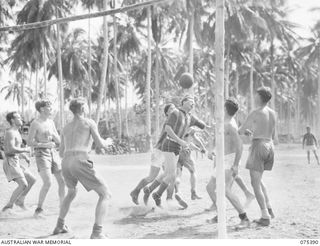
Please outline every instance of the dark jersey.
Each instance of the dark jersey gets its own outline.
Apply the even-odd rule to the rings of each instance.
[[[308,146],[310,146],[315,145],[317,141],[313,134],[311,133],[307,133],[304,135],[303,142],[304,143]]]
[[[190,114],[185,112],[181,109],[179,109],[170,114],[170,115],[166,123],[166,125],[170,126],[174,132],[179,138],[183,138],[188,130],[191,126],[196,126],[201,129],[205,129],[205,124],[194,116]],[[181,147],[180,145],[170,138],[171,137],[166,136],[159,145],[159,147],[158,147],[161,151],[168,152],[173,152],[177,155],[179,154]]]

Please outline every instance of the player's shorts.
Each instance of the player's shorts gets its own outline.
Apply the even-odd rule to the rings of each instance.
[[[69,152],[65,152],[64,157],[62,161],[62,173],[67,187],[72,189],[77,186],[78,180],[82,184],[87,191],[98,188],[102,185],[104,185],[104,181],[95,171],[93,162],[89,158],[88,154],[86,152],[78,151],[71,151]]]
[[[164,153],[158,149],[156,148],[154,148],[151,154],[151,166],[157,167],[160,168],[162,167],[165,159]]]
[[[248,159],[246,164],[246,168],[252,170],[260,172],[262,172],[266,170],[272,170],[274,162],[274,146],[272,140],[264,139],[254,139],[253,138],[251,147],[250,147]]]
[[[230,171],[234,163],[235,155],[235,153],[231,153],[227,155],[224,155],[224,167],[225,171],[231,172]],[[216,158],[215,160],[213,176],[216,177]]]
[[[187,149],[182,149],[180,152],[178,161],[177,166],[181,171],[183,166],[184,167],[187,168],[190,172],[194,172],[195,171],[195,167],[194,162],[191,156],[191,151]]]
[[[20,165],[19,161],[19,157],[16,155],[12,156],[5,156],[3,162],[3,169],[8,181],[8,182],[13,181],[20,178],[25,178],[25,174],[24,174],[26,170],[27,169]]]
[[[61,169],[61,160],[59,156],[57,151],[53,148],[52,149],[48,148],[35,148],[34,150],[36,163],[38,171],[39,172],[46,169],[50,169],[52,174],[59,172]]]
[[[306,145],[305,148],[306,151],[316,151],[316,146],[314,145]]]

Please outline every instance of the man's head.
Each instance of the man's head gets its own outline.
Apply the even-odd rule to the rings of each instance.
[[[11,126],[14,126],[19,127],[23,125],[22,119],[20,115],[20,114],[15,111],[11,112],[6,115],[6,119]]]
[[[74,115],[78,114],[79,115],[83,114],[85,112],[85,108],[86,102],[84,98],[74,98],[76,99],[72,99],[69,105],[70,112],[71,111]]]
[[[225,102],[224,107],[225,105],[225,113],[231,117],[233,117],[236,113],[238,111],[239,107],[237,103],[234,99],[227,99]]]
[[[193,109],[194,105],[194,98],[192,96],[188,95],[186,95],[182,100],[181,102],[182,108],[184,111],[188,113],[189,112]]]
[[[171,103],[167,104],[164,108],[164,112],[166,116],[169,116],[172,112],[173,111],[176,109],[175,105]]]
[[[258,105],[265,105],[269,102],[272,97],[271,90],[269,87],[261,87],[257,89],[255,99],[255,103]]]
[[[309,126],[307,126],[306,129],[309,134],[311,131],[311,127]]]
[[[51,115],[52,111],[52,106],[51,108],[52,103],[48,100],[40,100],[35,103],[35,107],[38,112],[42,115],[47,116],[47,117]]]

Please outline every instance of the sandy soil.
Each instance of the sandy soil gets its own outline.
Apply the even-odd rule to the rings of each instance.
[[[112,156],[102,156],[92,155],[96,168],[104,177],[113,193],[113,197],[109,204],[109,211],[104,223],[104,230],[110,238],[201,238],[217,238],[217,225],[207,224],[206,219],[214,217],[215,212],[204,212],[204,209],[210,206],[209,198],[204,187],[210,178],[211,164],[207,159],[199,157],[197,161],[198,183],[198,192],[204,199],[191,202],[190,195],[189,175],[185,169],[181,187],[183,196],[189,204],[189,208],[185,210],[179,210],[175,203],[162,210],[158,209],[144,216],[142,214],[151,209],[143,206],[136,206],[131,202],[129,194],[138,181],[147,174],[149,167],[149,156],[145,154],[133,154],[135,155]],[[238,231],[233,228],[239,221],[235,211],[227,200],[227,213],[228,237],[245,239],[254,238],[320,238],[320,191],[320,168],[313,158],[312,165],[307,164],[305,152],[297,145],[282,145],[277,147],[275,167],[272,172],[266,172],[264,176],[276,217],[268,228],[258,228],[253,225],[249,228]],[[26,205],[30,208],[27,212],[15,207],[11,212],[0,213],[0,238],[44,238],[49,236],[55,225],[58,212],[58,198],[56,181],[52,185],[45,203],[45,217],[36,219],[32,216],[37,202],[38,195],[41,185],[41,180],[33,164],[31,168],[37,178],[37,182],[26,199]],[[91,232],[97,195],[93,192],[87,193],[80,184],[78,194],[74,201],[66,221],[76,238],[88,238]],[[4,206],[16,185],[7,182],[1,166],[0,171],[0,208]],[[253,201],[247,212],[250,219],[255,219],[259,217],[259,210],[257,202]],[[242,160],[242,166],[239,172],[251,190],[248,172],[243,166],[247,156],[247,150],[245,150]],[[238,187],[234,185],[235,190],[243,201],[244,197]]]

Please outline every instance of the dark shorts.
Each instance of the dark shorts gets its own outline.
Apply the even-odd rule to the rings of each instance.
[[[194,162],[191,156],[191,151],[189,150],[182,149],[180,152],[178,161],[177,166],[181,171],[183,166],[184,167],[187,168],[190,172],[194,172],[195,171],[195,167]]]
[[[61,161],[59,155],[58,157],[58,153],[55,149],[43,148],[37,148],[34,150],[35,154],[35,158],[37,166],[38,172],[39,172],[45,169],[50,169],[52,174],[59,172],[61,169]]]
[[[260,139],[252,139],[252,144],[249,150],[249,154],[248,159],[246,164],[246,168],[252,170],[260,172],[267,170],[269,171],[272,170],[274,161],[274,146],[272,140]]]
[[[102,178],[98,176],[94,168],[92,160],[90,161],[88,156],[85,152],[81,153],[76,153],[72,152],[70,153],[66,152],[64,157],[62,161],[62,172],[67,188],[75,188],[78,182],[79,181],[84,187],[88,191],[99,187],[105,183]]]

